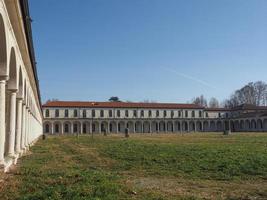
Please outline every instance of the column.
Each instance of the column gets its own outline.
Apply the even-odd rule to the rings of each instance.
[[[150,121],[149,124],[149,132],[152,133],[152,126]]]
[[[5,106],[6,97],[5,93],[6,87],[6,81],[4,80],[0,80],[0,165],[4,163],[4,159],[5,143],[6,128],[5,125],[6,121],[5,118],[6,110],[5,112],[6,104]]]
[[[51,120],[51,135],[54,135],[54,124]]]
[[[7,152],[9,157],[14,157],[15,144],[16,120],[16,91],[12,91],[10,101],[10,120],[9,127],[8,138],[8,152]]]
[[[17,104],[17,120],[16,124],[17,122],[16,129],[16,142],[15,151],[18,155],[20,153],[21,149],[21,144],[22,128],[22,115],[23,117],[22,108],[23,110],[22,105],[22,99],[18,99]]]
[[[60,134],[63,135],[64,133],[64,123],[63,122],[59,125],[61,125],[61,130]]]
[[[25,141],[26,125],[26,106],[23,102],[22,109],[22,128],[21,143],[21,149],[24,150],[25,148]]]

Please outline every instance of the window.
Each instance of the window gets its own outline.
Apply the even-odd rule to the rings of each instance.
[[[86,110],[83,110],[83,118],[86,118],[87,116]]]
[[[134,110],[134,117],[137,117],[137,112],[138,111]]]
[[[164,111],[164,117],[168,116],[167,115],[167,111],[165,109]]]
[[[149,115],[148,113],[149,117],[152,117],[152,112],[153,111],[149,110]]]
[[[178,111],[178,117],[181,117],[181,111]]]
[[[104,111],[102,109],[100,112],[100,117],[104,117]]]
[[[192,117],[195,118],[195,111],[192,111]]]
[[[120,117],[120,110],[117,110],[117,117]]]
[[[74,110],[74,117],[78,117],[78,111],[76,110]]]
[[[188,116],[188,111],[186,109],[185,114],[186,119]]]
[[[221,117],[221,113],[218,113],[219,117],[220,119]]]
[[[55,111],[55,117],[59,117],[59,110],[57,108]]]
[[[125,117],[129,117],[129,114],[128,110],[125,110]]]
[[[112,114],[112,110],[109,110],[109,117],[112,117],[113,113]]]
[[[50,114],[48,109],[47,108],[45,116],[48,117],[49,117]]]
[[[66,108],[65,113],[65,117],[69,117],[69,112]]]
[[[171,111],[171,118],[175,117],[174,116],[174,111]]]
[[[201,119],[202,115],[202,111],[199,111],[199,116]]]
[[[95,117],[95,110],[92,110],[92,117]]]
[[[159,115],[159,110],[157,110],[156,113],[156,117],[159,117],[160,113]]]
[[[144,117],[144,110],[141,110],[141,117]]]

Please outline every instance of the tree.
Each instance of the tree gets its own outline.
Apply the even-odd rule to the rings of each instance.
[[[219,108],[219,101],[214,97],[212,97],[209,102],[209,107],[212,108]]]
[[[113,96],[111,97],[110,97],[109,101],[112,102],[120,102],[120,101],[119,97]]]
[[[200,95],[199,97],[195,97],[192,101],[192,103],[200,106],[207,107],[207,101],[205,97],[203,96],[205,95]]]

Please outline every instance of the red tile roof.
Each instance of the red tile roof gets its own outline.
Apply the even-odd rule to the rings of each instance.
[[[46,107],[70,107],[89,108],[142,108],[161,109],[203,109],[205,108],[194,104],[186,104],[166,103],[135,103],[129,102],[131,103],[125,102],[91,102],[71,101],[50,101],[43,105],[44,109]]]

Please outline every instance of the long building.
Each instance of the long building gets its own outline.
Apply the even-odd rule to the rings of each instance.
[[[29,14],[28,1],[26,0],[0,0],[0,171],[7,171],[12,164],[16,164],[18,158],[26,152],[29,148],[38,138],[42,133],[42,112],[39,89],[36,65],[32,36],[31,25],[31,19]]]
[[[233,109],[215,108],[216,109],[206,108],[192,104],[151,103],[138,103],[116,102],[85,102],[51,101],[43,105],[44,124],[43,129],[44,133],[49,134],[73,134],[106,133],[124,133],[126,128],[132,133],[160,133],[173,132],[177,133],[184,132],[202,132],[231,131],[235,132],[240,131],[267,131],[267,107],[259,107],[245,104]]]

